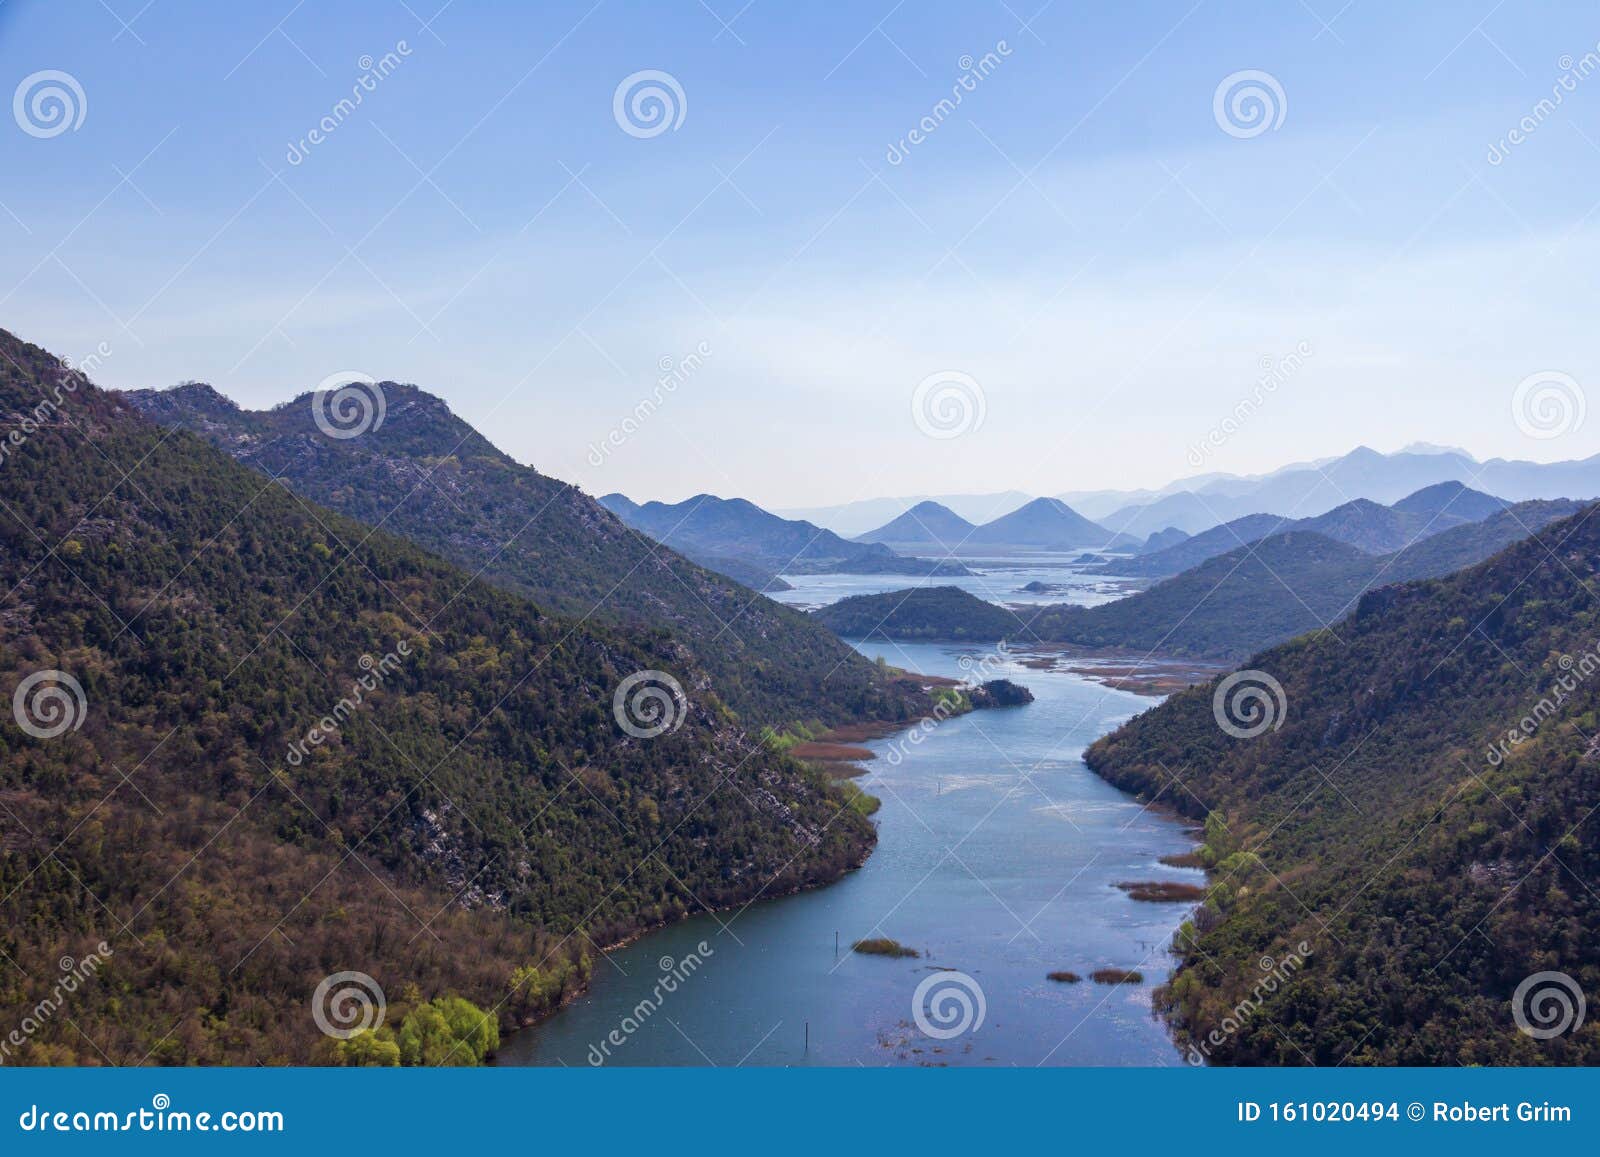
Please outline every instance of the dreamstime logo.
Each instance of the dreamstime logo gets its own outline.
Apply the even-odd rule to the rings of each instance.
[[[1511,999],[1513,1018],[1519,1030],[1534,1039],[1547,1040],[1581,1028],[1586,1016],[1586,1001],[1582,989],[1570,975],[1556,971],[1542,971],[1529,976],[1518,985]]]
[[[346,1041],[364,1031],[374,1030],[382,1025],[386,1012],[386,999],[382,988],[373,977],[361,971],[342,971],[328,976],[317,985],[311,1000],[312,1017],[319,1030],[329,1037]]]
[[[58,962],[60,976],[50,992],[27,1012],[16,1029],[11,1030],[5,1039],[0,1041],[0,1064],[6,1064],[17,1050],[21,1050],[67,1002],[67,998],[76,993],[88,980],[97,976],[102,966],[114,954],[107,941],[101,941],[88,956],[76,960],[70,955],[62,956]]]
[[[1600,44],[1576,60],[1569,54],[1563,54],[1557,62],[1560,74],[1550,88],[1551,95],[1536,102],[1526,114],[1503,136],[1490,145],[1486,158],[1490,166],[1498,166],[1508,158],[1512,150],[1529,139],[1563,104],[1567,96],[1576,92],[1580,82],[1600,70]]]
[[[937,1040],[949,1040],[968,1032],[976,1032],[982,1027],[986,1014],[986,1000],[982,988],[974,978],[965,973],[951,970],[933,973],[920,982],[912,996],[912,1015],[917,1028],[926,1035]]]
[[[1281,728],[1287,711],[1287,698],[1282,685],[1271,674],[1255,669],[1246,669],[1229,675],[1218,684],[1213,699],[1213,714],[1220,728],[1229,735],[1241,739],[1250,739]]]
[[[980,429],[986,415],[986,397],[981,385],[970,375],[959,371],[947,370],[929,375],[918,384],[912,395],[911,409],[914,422],[925,435],[940,440],[953,439]]]
[[[12,697],[13,716],[18,726],[27,734],[37,739],[50,739],[81,728],[87,713],[86,697],[81,685],[72,675],[62,671],[52,669],[34,672],[19,683]]]
[[[325,378],[313,393],[312,404],[314,421],[321,432],[334,439],[350,439],[380,428],[386,415],[386,400],[383,390],[374,378],[356,371],[341,371]]]
[[[351,88],[349,97],[341,97],[319,121],[300,140],[289,142],[285,160],[292,166],[297,166],[306,160],[314,148],[325,141],[356,112],[368,95],[376,91],[379,84],[393,73],[413,51],[405,39],[397,42],[393,50],[376,59],[369,54],[364,54],[357,60],[359,75]]]
[[[677,79],[664,71],[648,69],[630,74],[618,84],[613,97],[613,115],[618,126],[629,135],[641,139],[653,138],[669,130],[676,131],[685,120],[687,108],[686,94]]]
[[[670,674],[657,670],[643,670],[630,675],[619,684],[613,696],[613,715],[620,728],[629,735],[641,739],[653,738],[677,729],[687,715],[688,703],[681,684]]]
[[[891,165],[899,165],[905,161],[913,148],[928,139],[961,105],[966,95],[976,91],[980,83],[995,71],[1004,59],[1010,56],[1013,50],[1006,40],[1000,39],[993,50],[976,59],[970,54],[963,54],[957,62],[961,74],[951,87],[950,97],[941,97],[907,134],[888,146],[885,159]]]
[[[49,139],[81,127],[87,115],[87,99],[83,87],[71,74],[57,70],[42,70],[25,77],[16,88],[13,99],[13,115],[18,126],[28,135],[42,139]]]
[[[345,724],[366,700],[368,695],[377,690],[411,653],[409,641],[400,639],[395,649],[375,660],[371,654],[363,654],[357,662],[363,673],[351,684],[348,694],[337,702],[331,711],[310,728],[302,739],[291,741],[286,751],[285,759],[291,766],[299,766],[314,749],[341,732]]]
[[[1233,73],[1224,78],[1216,88],[1213,100],[1213,115],[1218,126],[1227,134],[1239,139],[1250,139],[1283,125],[1287,110],[1287,99],[1282,85],[1272,74],[1259,70],[1249,69]]]
[[[1571,375],[1555,370],[1545,370],[1529,375],[1518,384],[1512,397],[1512,415],[1519,430],[1529,437],[1542,440],[1553,439],[1580,429],[1586,416],[1586,398],[1581,386]]]

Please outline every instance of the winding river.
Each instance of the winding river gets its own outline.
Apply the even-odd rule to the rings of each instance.
[[[498,1063],[534,1065],[1166,1065],[1182,1059],[1151,1007],[1151,993],[1174,965],[1167,946],[1187,907],[1132,901],[1115,884],[1150,879],[1202,881],[1200,872],[1163,866],[1159,858],[1193,849],[1190,830],[1169,815],[1145,807],[1091,774],[1080,758],[1086,744],[1155,702],[1066,671],[1028,669],[1013,655],[989,670],[1027,685],[1037,696],[1031,705],[979,712],[943,722],[916,745],[904,733],[868,744],[877,754],[858,784],[881,799],[878,848],[863,868],[831,887],[694,919],[657,931],[597,962],[590,992],[546,1023],[508,1039]],[[937,645],[860,644],[863,653],[923,673],[966,677],[977,650]],[[916,959],[853,954],[851,943],[886,936],[920,952]],[[1142,983],[1105,985],[1087,979],[1098,968],[1137,969]],[[1047,972],[1079,973],[1080,984],[1050,981]]]

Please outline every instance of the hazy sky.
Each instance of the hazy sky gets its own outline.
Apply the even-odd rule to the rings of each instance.
[[[1600,262],[1600,16],[1593,4],[1195,3],[778,3],[774,0],[661,3],[182,3],[175,0],[11,0],[0,7],[0,97],[44,69],[67,73],[82,91],[82,124],[63,130],[25,99],[0,124],[0,324],[73,359],[105,346],[96,380],[123,388],[204,379],[250,408],[277,404],[344,370],[422,384],[517,458],[592,490],[674,500],[703,489],[784,507],[905,493],[1153,486],[1200,469],[1251,472],[1369,444],[1384,450],[1423,438],[1480,454],[1552,460],[1600,452],[1600,414],[1539,439],[1512,412],[1520,382],[1539,374],[1567,393],[1600,383],[1594,318]],[[644,69],[671,75],[672,126],[616,115],[618,84]],[[936,375],[982,403],[982,425],[939,439],[939,410],[922,382]],[[1265,125],[1214,101],[1223,78],[1251,69],[1272,107]],[[700,350],[698,363],[618,445],[598,448],[654,392],[660,369]],[[1195,448],[1252,394],[1251,414],[1202,453]],[[1293,363],[1271,391],[1258,389],[1263,363]]]

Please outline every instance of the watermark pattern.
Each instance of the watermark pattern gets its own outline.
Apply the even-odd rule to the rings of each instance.
[[[618,84],[613,94],[613,116],[618,126],[628,135],[641,139],[649,139],[680,128],[686,118],[687,100],[683,87],[672,74],[660,70],[648,69],[632,73]]]
[[[1543,440],[1553,439],[1580,430],[1586,416],[1586,396],[1580,384],[1569,374],[1555,370],[1543,370],[1525,377],[1514,390],[1511,405],[1513,418],[1519,430],[1528,437]]]
[[[94,353],[75,364],[65,357],[59,361],[60,371],[50,393],[22,415],[18,424],[0,442],[0,468],[7,463],[16,449],[20,448],[40,428],[49,424],[61,410],[68,396],[76,393],[89,369],[97,369],[104,359],[111,355],[111,347],[106,342],[100,342]]]
[[[1261,371],[1250,393],[1236,403],[1231,412],[1209,430],[1205,436],[1191,445],[1187,457],[1189,464],[1197,468],[1203,465],[1209,455],[1218,449],[1243,427],[1261,408],[1268,398],[1300,371],[1313,352],[1311,344],[1302,339],[1288,355],[1275,359],[1264,355],[1259,363]]]
[[[88,956],[76,960],[70,956],[63,956],[58,963],[60,975],[50,994],[36,1004],[0,1044],[0,1066],[8,1062],[15,1050],[21,1049],[66,1003],[67,998],[78,991],[88,980],[96,976],[105,962],[115,953],[108,943],[102,940]]]
[[[346,1041],[362,1032],[375,1030],[383,1024],[386,1013],[386,999],[383,989],[373,977],[361,971],[342,971],[327,976],[316,986],[311,1001],[312,1018],[319,1030],[328,1037]]]
[[[702,340],[690,353],[677,359],[665,354],[658,363],[660,374],[650,395],[642,399],[621,422],[610,430],[599,443],[590,442],[588,460],[593,467],[600,467],[615,449],[620,447],[652,417],[672,394],[701,368],[712,353],[710,345]]]
[[[1014,50],[1005,39],[998,40],[993,50],[976,59],[970,54],[961,55],[957,63],[961,73],[951,87],[950,96],[938,100],[907,134],[888,145],[885,158],[890,165],[897,166],[906,160],[912,149],[924,142],[951,116],[962,103],[965,96],[976,91],[981,82],[993,73]]]
[[[1213,715],[1219,727],[1230,736],[1241,739],[1251,739],[1282,727],[1287,711],[1287,696],[1280,682],[1267,672],[1256,669],[1246,669],[1232,673],[1219,683],[1213,697]]]
[[[49,139],[80,128],[86,119],[88,106],[87,96],[80,82],[69,73],[58,70],[43,70],[28,75],[18,84],[13,97],[13,113],[15,121],[21,130],[34,138]]]
[[[588,1063],[594,1067],[602,1066],[612,1055],[613,1050],[620,1048],[661,1008],[667,997],[676,992],[715,952],[706,941],[700,940],[694,949],[678,960],[670,956],[662,956],[658,961],[659,975],[650,993],[639,1001],[600,1041],[590,1045],[587,1055]]]
[[[935,971],[919,983],[912,996],[912,1018],[918,1029],[928,1037],[938,1040],[949,1040],[968,1032],[976,1033],[983,1025],[987,1008],[985,995],[981,986],[972,976],[960,971]]]
[[[960,371],[944,370],[929,375],[919,382],[912,394],[911,409],[913,419],[918,429],[930,438],[945,440],[957,438],[980,429],[986,416],[986,397],[983,388],[971,375]]]
[[[619,727],[627,734],[635,738],[650,739],[675,730],[682,724],[687,714],[688,702],[681,684],[670,674],[657,670],[643,670],[629,675],[616,688],[613,698],[613,715]]]
[[[1586,1001],[1584,992],[1575,979],[1567,973],[1556,971],[1542,971],[1526,977],[1517,987],[1511,999],[1513,1020],[1520,1031],[1536,1040],[1547,1040],[1580,1029],[1586,1016]]]
[[[74,676],[64,671],[49,669],[34,672],[23,679],[15,689],[12,700],[13,716],[19,728],[36,739],[53,739],[81,727],[87,715],[87,700],[82,686]]]
[[[381,428],[386,415],[386,398],[383,390],[374,378],[360,372],[347,370],[328,375],[312,393],[313,418],[319,430],[328,437],[341,440],[350,439]]]
[[[1550,96],[1541,99],[1502,136],[1490,145],[1485,158],[1491,166],[1500,166],[1510,155],[1512,150],[1528,140],[1556,111],[1564,102],[1565,98],[1577,90],[1579,83],[1600,69],[1600,44],[1576,60],[1569,54],[1562,56],[1557,63],[1560,74],[1552,84]]]
[[[1227,75],[1218,85],[1213,95],[1213,116],[1218,126],[1227,134],[1238,139],[1250,139],[1281,127],[1287,114],[1287,98],[1281,83],[1271,73],[1250,68]]]
[[[359,74],[351,89],[350,96],[339,99],[306,135],[288,145],[286,159],[291,166],[298,166],[306,160],[314,148],[323,143],[356,112],[368,94],[375,92],[381,82],[393,74],[413,51],[406,40],[398,40],[393,49],[375,60],[370,54],[361,56],[358,61]]]
[[[1313,950],[1309,942],[1302,940],[1283,959],[1262,956],[1257,964],[1263,974],[1250,991],[1217,1026],[1208,1032],[1204,1039],[1190,1044],[1186,1058],[1191,1065],[1200,1066],[1255,1015],[1265,1001],[1287,983],[1303,966]]]
[[[362,655],[358,663],[364,673],[352,683],[348,694],[337,702],[328,714],[323,717],[301,738],[290,743],[284,756],[291,766],[299,766],[311,751],[339,732],[344,724],[364,702],[367,695],[376,690],[411,653],[409,642],[401,640],[393,650],[376,660],[369,654]]]
[[[1545,695],[1510,729],[1486,751],[1486,760],[1492,766],[1499,766],[1509,757],[1513,749],[1533,736],[1545,721],[1555,716],[1570,698],[1573,692],[1600,669],[1600,643],[1575,659],[1566,653],[1556,660],[1561,673],[1555,679],[1549,693]]]

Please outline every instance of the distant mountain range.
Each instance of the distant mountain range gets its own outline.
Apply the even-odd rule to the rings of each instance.
[[[1363,446],[1336,458],[1294,463],[1262,475],[1205,474],[1177,480],[1159,489],[1071,491],[1054,495],[1081,515],[1114,532],[1142,539],[1171,527],[1193,535],[1245,515],[1265,513],[1295,519],[1317,516],[1358,498],[1386,505],[1433,484],[1454,481],[1512,502],[1541,498],[1600,498],[1600,455],[1578,460],[1549,463],[1501,459],[1482,461],[1457,448],[1415,443],[1388,455]],[[921,495],[905,498],[876,498],[839,506],[811,508],[803,516],[844,536],[868,534],[924,501],[935,501],[966,520],[980,524],[1021,507],[1033,497],[1015,490],[985,495]]]
[[[729,564],[771,575],[813,573],[846,573],[963,576],[971,572],[959,562],[905,557],[883,544],[852,542],[808,522],[781,518],[744,499],[701,494],[675,504],[653,501],[639,505],[618,492],[601,497],[598,501],[631,528],[698,561],[707,568],[723,570]]]
[[[1057,643],[1217,660],[1237,660],[1296,635],[1338,623],[1366,592],[1378,586],[1447,574],[1480,561],[1581,508],[1577,502],[1536,500],[1510,507],[1480,522],[1462,523],[1388,554],[1373,554],[1322,533],[1300,529],[1270,535],[1211,558],[1140,593],[1094,607],[1062,604],[1001,607],[949,586],[849,597],[813,613],[844,638],[880,637],[916,641],[1013,641],[1021,643]]]
[[[1313,518],[1294,520],[1271,514],[1250,514],[1179,541],[1174,545],[1107,563],[1096,569],[1101,573],[1125,576],[1162,576],[1176,574],[1236,548],[1272,535],[1294,530],[1318,533],[1373,554],[1389,553],[1455,526],[1484,519],[1507,508],[1506,502],[1451,481],[1427,487],[1388,507],[1366,499],[1356,499]]]
[[[1121,545],[1133,545],[1132,541],[1118,536],[1082,516],[1058,499],[1039,497],[1008,513],[977,526],[940,503],[925,500],[890,522],[859,537],[857,541],[890,545],[902,550],[951,554],[1009,551],[1067,551]]]

